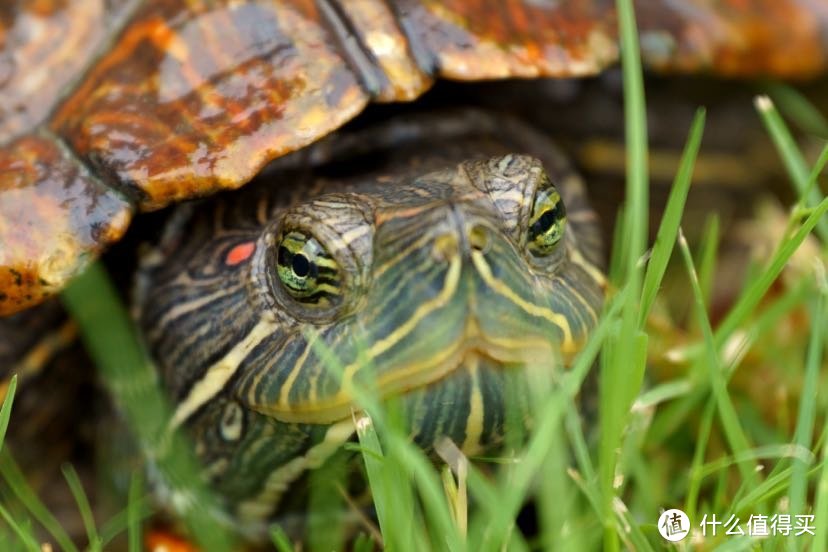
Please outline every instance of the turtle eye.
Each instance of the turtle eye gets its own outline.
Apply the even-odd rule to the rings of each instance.
[[[317,239],[295,230],[284,233],[279,242],[276,261],[278,277],[283,287],[290,296],[300,302],[314,306],[327,307],[338,301],[340,294],[340,269],[338,264]]]
[[[562,198],[553,185],[549,184],[539,188],[535,195],[532,211],[529,222],[528,241],[528,248],[535,256],[546,256],[555,251],[557,245],[563,237],[566,224],[566,210]]]

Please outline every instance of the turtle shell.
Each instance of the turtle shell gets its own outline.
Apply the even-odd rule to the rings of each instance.
[[[0,316],[23,310],[57,291],[126,230],[134,213],[245,184],[269,161],[311,143],[352,119],[369,103],[416,100],[438,78],[470,80],[594,75],[618,60],[614,0],[273,0],[269,1],[191,0],[6,0],[0,7]],[[731,76],[809,77],[822,72],[828,62],[828,5],[807,0],[636,0],[643,59],[651,67],[666,71],[706,71]]]

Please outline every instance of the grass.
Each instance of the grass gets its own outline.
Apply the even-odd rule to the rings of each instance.
[[[63,293],[64,304],[80,325],[82,338],[107,387],[121,408],[127,423],[142,446],[142,452],[158,473],[176,507],[199,544],[216,551],[229,550],[233,547],[233,539],[226,527],[212,519],[211,512],[218,509],[216,502],[197,475],[197,464],[190,444],[177,432],[168,429],[171,410],[158,387],[154,370],[136,337],[126,314],[101,265],[93,265],[84,276],[75,280]]]
[[[373,550],[381,545],[393,550],[657,550],[665,548],[655,524],[661,508],[682,507],[694,523],[693,547],[708,550],[825,550],[828,542],[828,450],[824,378],[828,285],[821,263],[778,289],[783,271],[804,241],[814,234],[828,245],[828,202],[816,184],[828,160],[827,145],[812,168],[807,165],[783,118],[767,97],[756,103],[798,195],[782,240],[766,262],[754,268],[726,313],[713,322],[709,307],[722,237],[718,218],[709,219],[695,255],[681,234],[682,216],[704,130],[705,112],[697,112],[652,249],[647,250],[648,191],[645,97],[631,2],[618,0],[622,39],[628,154],[627,198],[612,250],[610,295],[599,325],[568,371],[553,379],[532,380],[528,401],[534,421],[528,435],[515,437],[508,459],[469,461],[448,443],[437,448],[441,461],[437,463],[409,442],[394,402],[381,402],[369,387],[356,389],[358,442],[348,447],[360,455],[373,498],[377,524],[367,519],[351,542],[353,550]],[[103,271],[97,266],[67,289],[64,302],[79,322],[86,345],[149,460],[157,468],[194,539],[205,550],[230,550],[236,545],[230,532],[210,514],[216,504],[201,484],[187,439],[167,431],[168,410],[153,372]],[[30,489],[2,444],[15,392],[13,379],[0,412],[0,473],[17,500],[0,502],[0,537],[21,550],[40,550],[35,528],[40,525],[63,550],[78,549]],[[131,551],[141,549],[141,523],[150,512],[141,476],[133,476],[124,510],[106,523],[97,526],[77,474],[68,466],[64,472],[87,529],[86,551],[104,550],[122,532]],[[684,274],[692,316],[674,328],[681,371],[662,381],[648,372],[660,334],[649,325],[654,313],[665,309],[662,282],[671,262]],[[702,515],[739,516],[743,524],[751,514],[787,514],[813,514],[817,536],[752,538],[699,533]],[[750,395],[736,382],[753,364],[761,370],[763,358],[774,359],[790,389],[801,388],[790,424],[769,422],[753,411],[767,396]],[[793,121],[821,124],[801,95],[779,84],[769,90]],[[585,428],[577,396],[593,369],[600,377],[597,420]],[[341,546],[342,528],[326,526],[306,539],[311,551]],[[281,552],[299,549],[293,538],[274,525],[272,545]],[[342,368],[332,353],[318,349],[329,370],[337,374]],[[326,507],[332,492],[311,490],[311,502]],[[516,520],[528,517],[537,530],[524,532]],[[799,324],[786,342],[782,332],[792,320]],[[520,513],[529,501],[535,511]]]
[[[616,516],[616,478],[624,431],[629,421],[630,409],[642,385],[646,366],[647,335],[641,330],[639,306],[642,289],[641,260],[645,252],[648,230],[647,225],[648,187],[648,155],[644,89],[636,26],[632,3],[620,0],[615,3],[618,10],[621,41],[627,149],[627,176],[626,199],[622,231],[625,240],[618,240],[614,246],[622,247],[618,265],[609,267],[611,280],[618,286],[625,286],[629,291],[622,306],[622,315],[613,325],[601,358],[600,413],[601,426],[598,465],[600,487],[601,515],[604,521],[604,550],[619,550],[621,541]],[[649,284],[657,287],[658,281]]]

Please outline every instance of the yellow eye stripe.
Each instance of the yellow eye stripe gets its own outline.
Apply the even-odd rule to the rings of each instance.
[[[333,258],[327,257],[318,256],[313,260],[317,266],[321,268],[327,268],[333,271],[339,270],[339,266],[337,262]]]

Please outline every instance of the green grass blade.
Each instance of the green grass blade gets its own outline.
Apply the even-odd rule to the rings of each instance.
[[[822,469],[817,484],[815,495],[815,509],[814,513],[815,517],[814,524],[816,528],[813,543],[813,552],[825,552],[828,547],[828,425],[823,429],[822,439],[823,443],[822,454]],[[828,414],[825,411],[823,415]]]
[[[114,515],[99,528],[101,543],[104,549],[114,539],[126,531],[128,544],[134,540],[136,550],[140,552],[140,544],[142,539],[141,522],[151,516],[154,512],[149,496],[136,496],[133,503],[133,497],[127,496],[128,503],[125,508]],[[127,493],[132,491],[131,486]]]
[[[717,328],[714,335],[716,347],[719,351],[734,333],[752,314],[792,256],[813,229],[817,221],[828,212],[828,199],[824,199],[817,207],[812,210],[807,218],[793,235],[782,241],[765,268],[751,279],[730,310]],[[703,378],[693,392],[680,400],[669,405],[666,417],[654,424],[651,434],[651,444],[660,443],[672,432],[680,421],[686,418],[703,399],[708,390],[709,382]],[[693,373],[699,373],[705,366],[704,359],[697,358]],[[728,377],[732,376],[732,370],[728,370]]]
[[[0,451],[2,451],[3,445],[9,422],[17,386],[17,375],[13,375],[9,383],[3,402],[2,407],[0,407]]]
[[[619,535],[624,540],[626,549],[647,552],[655,550],[650,544],[640,527],[639,522],[631,516],[630,512],[620,498],[615,498],[614,503],[615,513],[619,521],[619,526],[622,530]]]
[[[755,547],[755,541],[753,538],[746,536],[738,536],[734,537],[732,536],[726,541],[714,548],[715,552],[738,552],[750,550]]]
[[[820,292],[811,311],[812,319],[812,329],[805,367],[805,371],[794,439],[794,445],[809,450],[811,446],[811,440],[816,418],[818,382],[823,359],[823,348],[824,342],[823,330],[828,322],[828,304],[825,293]],[[789,496],[791,512],[804,512],[807,489],[807,478],[809,463],[795,458],[793,462]]]
[[[765,479],[756,487],[750,490],[734,503],[732,510],[735,512],[755,512],[759,510],[758,505],[764,502],[770,502],[776,500],[781,496],[789,492],[792,470],[790,466],[779,471]],[[818,475],[822,467],[820,463],[810,469],[807,475],[809,478]]]
[[[618,453],[622,448],[622,441],[634,400],[640,389],[645,365],[648,339],[646,333],[637,330],[635,313],[629,310],[628,302],[621,322],[616,324],[606,346],[602,352],[601,365],[602,384],[599,390],[601,434],[599,446],[599,475],[601,483],[605,519],[605,523],[615,525],[615,517],[612,511],[615,494],[615,482],[619,457]]]
[[[764,87],[769,95],[779,107],[781,111],[801,129],[824,139],[828,139],[828,120],[822,112],[818,109],[800,92],[790,85],[781,82],[766,83]]]
[[[589,454],[589,450],[586,437],[583,428],[582,419],[573,402],[570,406],[566,418],[566,430],[578,465],[584,477],[589,480],[593,480],[597,477],[593,463]]]
[[[274,525],[270,530],[271,541],[278,552],[294,552],[294,548],[288,536],[280,526]]]
[[[492,534],[499,535],[506,534],[514,520],[526,496],[533,478],[540,468],[554,441],[554,435],[568,407],[568,402],[574,400],[607,337],[618,318],[623,307],[629,299],[630,289],[625,287],[610,301],[604,316],[593,332],[584,348],[575,359],[570,369],[561,379],[560,386],[550,397],[537,416],[537,420],[521,460],[509,474],[500,500],[496,502],[494,515],[489,519],[488,529]],[[474,472],[470,470],[469,479],[471,492],[476,490]]]
[[[782,241],[765,270],[749,283],[748,287],[741,295],[719,326],[715,333],[716,344],[718,349],[749,316],[760,302],[792,256],[828,210],[828,198],[825,198],[812,210],[810,214],[794,234]]]
[[[744,459],[737,464],[741,473],[743,481],[758,484],[756,473],[756,463],[750,461],[749,451],[750,445],[741,425],[738,414],[727,391],[727,382],[720,363],[712,329],[705,310],[704,299],[690,250],[684,237],[680,231],[679,238],[679,244],[689,277],[693,294],[693,301],[697,317],[701,321],[705,346],[705,360],[709,369],[710,384],[712,388],[720,419],[729,445],[734,455]]]
[[[746,460],[761,460],[791,458],[800,460],[808,464],[812,464],[814,460],[813,454],[807,449],[786,444],[778,444],[752,448],[737,455],[729,455],[721,456],[710,462],[702,467],[701,473],[704,478],[715,474],[732,465],[736,465]]]
[[[140,552],[141,548],[141,529],[140,498],[143,493],[143,477],[139,474],[134,474],[131,478],[128,494],[127,517],[128,545],[129,552]]]
[[[401,518],[395,515],[401,513],[393,506],[399,503],[394,496],[404,495],[408,508],[413,512],[413,502],[410,496],[408,481],[404,482],[404,488],[392,488],[392,483],[388,467],[388,461],[383,454],[380,442],[370,417],[366,415],[360,415],[355,421],[358,437],[362,450],[366,452],[362,457],[365,465],[367,477],[372,490],[372,496],[381,532],[387,540],[386,546],[396,549],[411,541],[411,516],[406,516]],[[406,526],[401,530],[400,525]]]
[[[700,246],[698,266],[699,282],[702,292],[706,309],[709,309],[714,278],[718,251],[720,239],[720,221],[718,215],[714,214],[706,221]],[[701,321],[696,320],[697,327],[700,327]]]
[[[388,412],[374,388],[374,381],[367,380],[354,385],[349,390],[353,395],[356,405],[369,414],[373,424],[383,439],[383,457],[396,465],[395,470],[400,474],[407,474],[416,486],[423,502],[425,515],[434,527],[434,534],[439,536],[441,546],[449,550],[465,550],[464,543],[451,519],[451,513],[442,490],[442,483],[439,476],[421,449],[415,446],[393,421],[389,419]],[[305,336],[316,355],[330,373],[341,379],[344,368],[330,349],[311,331]],[[374,454],[369,453],[366,458],[376,459],[376,450],[370,449]],[[362,369],[371,369],[367,365]]]
[[[622,203],[618,209],[613,230],[613,247],[610,248],[609,269],[608,273],[609,281],[614,282],[623,282],[624,274],[624,261],[628,256],[629,243],[623,238],[625,229],[626,209]]]
[[[41,549],[33,535],[19,524],[15,520],[5,507],[0,502],[0,516],[14,532],[25,549],[31,552],[42,552]]]
[[[611,273],[623,273],[624,284],[631,287],[632,295],[628,297],[621,323],[608,344],[613,360],[609,362],[607,354],[602,355],[601,372],[602,384],[600,402],[601,441],[599,451],[599,474],[602,493],[605,550],[619,550],[619,540],[613,506],[615,495],[613,484],[623,430],[629,414],[629,409],[643,382],[646,336],[637,331],[640,294],[642,276],[638,266],[645,251],[648,233],[648,158],[647,127],[643,78],[634,8],[631,0],[616,0],[618,17],[624,93],[625,134],[627,153],[627,164],[624,231],[626,257],[621,260],[624,270],[611,269]],[[611,388],[618,393],[607,392]],[[619,359],[624,359],[623,367]]]
[[[204,550],[221,552],[232,549],[233,538],[212,513],[218,510],[217,503],[200,478],[200,470],[191,445],[176,431],[169,431],[168,424],[170,409],[158,385],[156,374],[137,338],[131,323],[102,265],[95,263],[83,274],[73,280],[62,295],[63,302],[79,326],[84,343],[134,433],[143,445],[147,454],[157,467],[165,483],[176,496],[180,497],[181,514],[191,533]]]
[[[452,441],[445,439],[438,446],[440,455],[447,463],[441,471],[444,489],[451,509],[452,517],[460,535],[466,539],[468,532],[468,467],[469,463],[468,458],[459,451]]]
[[[14,461],[9,452],[4,450],[0,452],[0,473],[16,496],[31,514],[49,533],[53,537],[60,548],[66,552],[77,552],[77,548],[58,521],[40,500],[28,484],[19,468]]]
[[[650,430],[649,441],[651,445],[662,443],[679,428],[705,399],[709,389],[709,381],[707,377],[707,365],[696,360],[687,379],[690,386],[686,393],[678,393],[674,396],[679,400],[667,404],[661,409]],[[809,286],[800,284],[793,287],[766,306],[754,319],[746,321],[746,327],[740,336],[740,342],[747,348],[771,335],[783,321],[783,317],[788,315],[807,298]],[[688,359],[698,359],[704,351],[703,346],[690,345],[683,354]],[[727,378],[731,377],[735,366],[732,362],[727,368]],[[698,322],[699,328],[702,322]]]
[[[627,177],[625,209],[625,236],[630,242],[627,258],[623,260],[626,268],[624,277],[631,278],[637,273],[636,267],[639,260],[644,253],[647,239],[648,183],[648,161],[647,128],[644,87],[638,40],[638,34],[632,0],[616,0],[618,14],[621,45],[624,97],[625,133],[627,149]]]
[[[661,222],[648,264],[644,279],[639,317],[638,327],[643,328],[659,288],[673,250],[693,175],[693,170],[700,146],[704,129],[705,117],[705,109],[700,109],[696,112],[681,159],[680,165],[671,189]]]
[[[481,550],[492,548],[492,539],[500,534],[493,529],[493,527],[508,527],[508,524],[503,525],[503,517],[501,509],[504,498],[510,494],[507,490],[491,483],[474,464],[470,463],[468,467],[467,481],[469,493],[480,507],[475,517],[470,520],[468,535],[468,550]],[[493,548],[498,549],[500,544]]]
[[[712,401],[708,401],[703,412],[702,417],[690,470],[690,475],[687,490],[684,509],[691,519],[697,519],[697,511],[702,481],[704,477],[703,470],[704,461],[715,415],[715,403]]]
[[[352,512],[358,516],[362,515],[358,505],[353,504],[347,492],[348,485],[347,479],[350,474],[352,453],[344,449],[335,453],[308,474],[308,497],[306,505],[307,513],[304,530],[305,540],[302,547],[311,552],[325,552],[342,549],[346,541],[348,530],[347,523],[348,513]]]
[[[67,483],[79,509],[87,536],[90,552],[95,552],[101,550],[101,540],[98,533],[92,509],[79,477],[73,466],[66,464],[62,466],[62,471]]]
[[[569,461],[566,446],[566,438],[563,424],[576,414],[573,401],[566,401],[566,415],[558,424],[549,436],[551,443],[540,468],[544,476],[538,478],[537,487],[533,494],[539,533],[538,537],[548,550],[553,548],[553,543],[563,547],[575,546],[569,533],[565,528],[567,520],[568,509],[573,507],[573,502],[577,494],[565,472]],[[528,395],[530,412],[540,412],[548,398],[555,393],[554,370],[539,369],[529,369],[529,378]],[[563,363],[559,360],[555,362],[559,367]]]
[[[466,549],[464,541],[460,536],[456,526],[452,523],[450,511],[442,489],[442,483],[438,474],[422,451],[408,441],[407,437],[393,432],[386,436],[392,456],[404,472],[409,473],[417,486],[423,503],[423,508],[426,514],[434,528],[434,534],[439,540],[440,545],[446,549],[461,551]]]
[[[821,198],[819,184],[819,178],[828,164],[828,142],[822,148],[808,176],[804,190],[799,199],[799,204],[806,204],[806,198],[810,197],[815,201],[812,203],[818,203]]]
[[[687,379],[677,379],[657,384],[641,394],[636,401],[634,407],[640,409],[651,408],[679,397],[687,395],[693,388],[693,383]]]
[[[373,552],[374,548],[373,542],[369,536],[364,533],[360,533],[356,538],[353,544],[353,552]]]
[[[769,133],[774,142],[793,183],[799,195],[805,198],[805,205],[809,207],[816,205],[820,200],[820,193],[811,183],[810,172],[806,162],[796,143],[790,131],[768,96],[758,96],[756,100],[756,106]],[[828,243],[828,220],[821,220],[817,222],[816,231],[823,243]],[[821,172],[821,168],[816,172]]]

